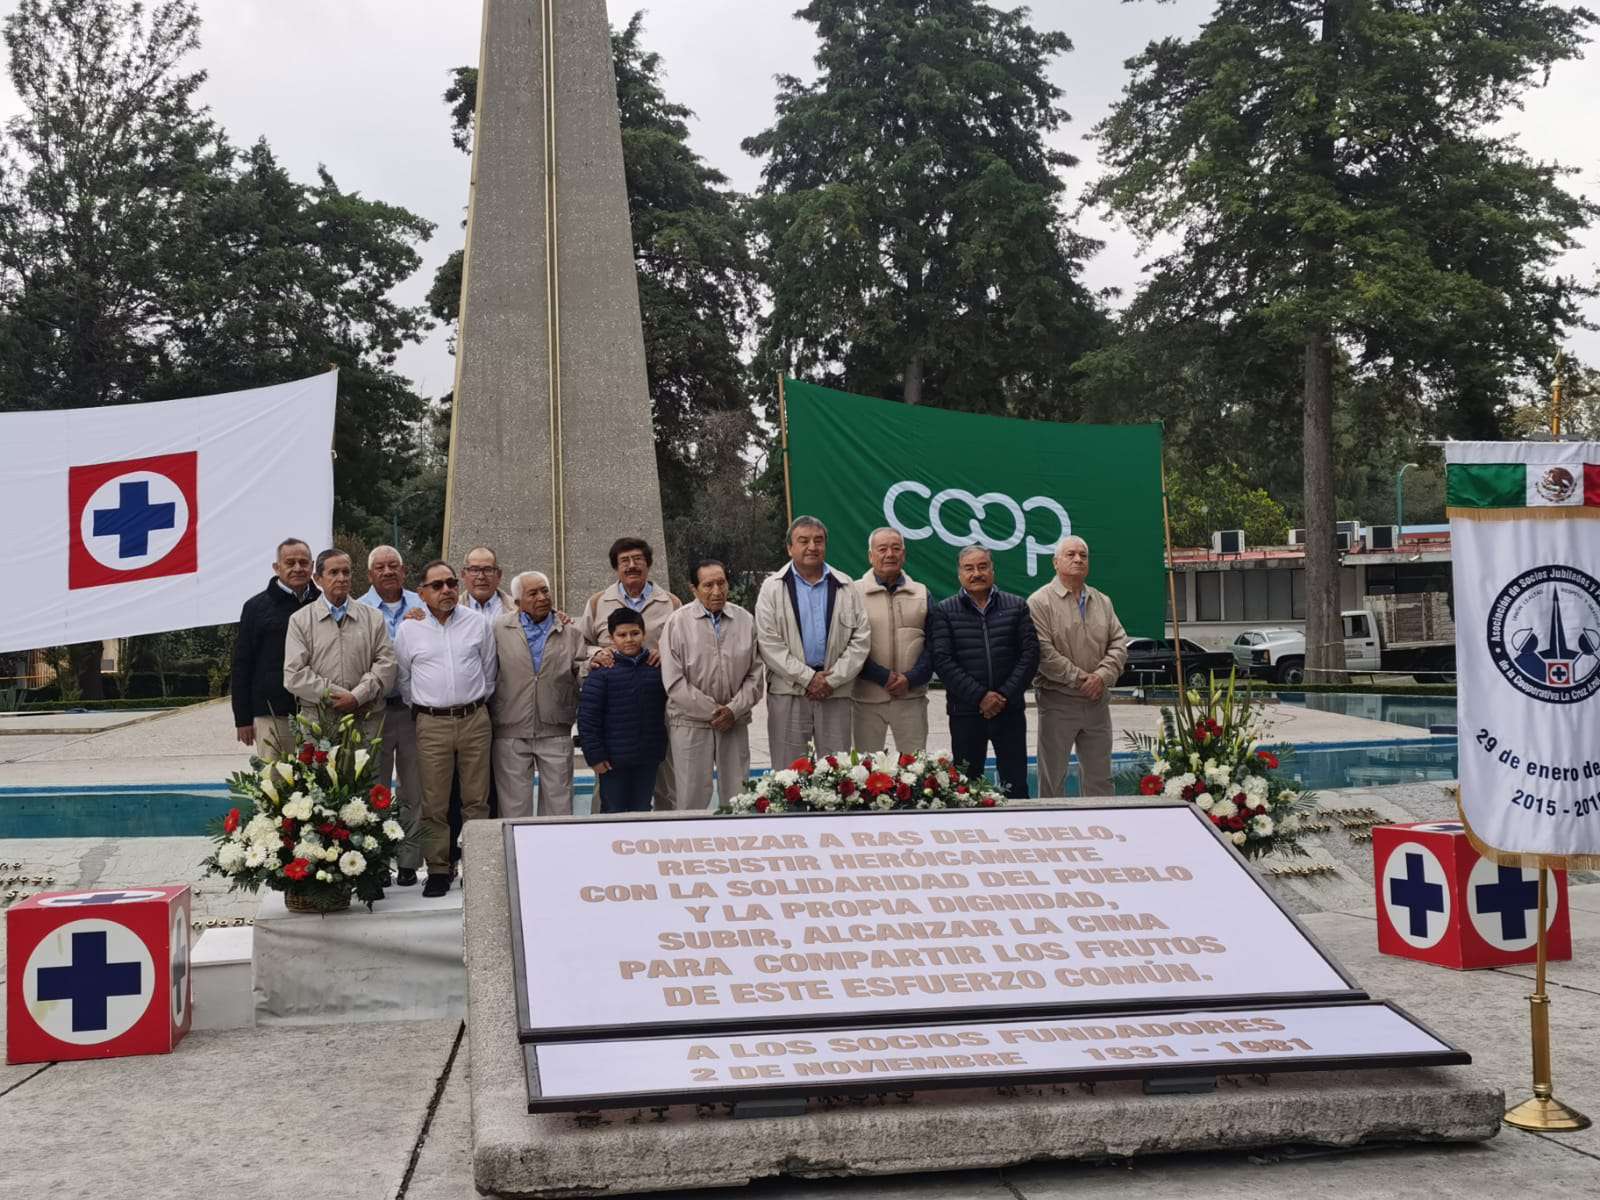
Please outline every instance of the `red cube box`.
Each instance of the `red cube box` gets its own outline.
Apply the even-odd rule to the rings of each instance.
[[[23,1063],[169,1053],[190,1028],[191,1018],[190,926],[191,894],[186,885],[34,895],[7,910],[6,1062]]]
[[[1458,969],[1474,969],[1535,962],[1537,934],[1538,870],[1500,866],[1476,853],[1459,820],[1377,826],[1372,831],[1380,952]],[[1553,870],[1546,911],[1547,959],[1571,959],[1571,935],[1566,872]]]

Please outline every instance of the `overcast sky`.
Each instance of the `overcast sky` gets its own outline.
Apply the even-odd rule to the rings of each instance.
[[[436,234],[423,249],[424,267],[401,291],[403,301],[421,303],[434,269],[460,242],[469,175],[469,160],[450,144],[446,109],[440,99],[451,68],[476,61],[483,0],[198,0],[204,24],[198,63],[210,76],[201,96],[238,144],[264,136],[293,175],[306,181],[325,163],[343,188],[404,206],[437,223]],[[738,148],[741,139],[767,126],[773,113],[774,75],[783,72],[809,76],[815,44],[808,25],[792,18],[799,0],[609,0],[612,22],[622,24],[640,7],[646,11],[645,44],[663,55],[668,96],[694,109],[693,147],[744,191],[756,186],[758,165]],[[1083,161],[1068,179],[1073,203],[1097,170],[1089,131],[1122,91],[1125,60],[1154,37],[1192,33],[1211,9],[1210,0],[1125,4],[1115,0],[1035,0],[1032,23],[1065,31],[1076,46],[1052,70],[1073,121],[1058,137],[1060,144]],[[1507,125],[1529,153],[1579,169],[1569,187],[1600,197],[1600,78],[1592,61],[1563,64]],[[1089,216],[1078,227],[1108,244],[1086,267],[1089,286],[1134,291],[1139,280],[1140,248],[1124,230]],[[423,346],[406,350],[400,363],[424,395],[434,398],[450,389],[453,370],[441,331]],[[1564,261],[1562,270],[1593,282],[1600,273],[1600,230],[1590,230],[1584,247]],[[1600,336],[1579,331],[1570,344],[1592,361],[1600,360]],[[0,80],[0,117],[14,114],[18,102],[7,81]],[[10,15],[16,0],[0,0],[0,15]]]

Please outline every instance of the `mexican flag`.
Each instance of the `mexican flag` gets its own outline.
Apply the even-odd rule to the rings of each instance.
[[[1459,761],[1462,815],[1479,847],[1507,857],[1600,856],[1600,522],[1600,443],[1465,443],[1446,444],[1447,506],[1451,527],[1457,644]]]

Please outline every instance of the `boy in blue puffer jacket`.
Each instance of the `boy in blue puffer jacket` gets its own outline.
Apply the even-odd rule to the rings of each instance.
[[[610,668],[592,668],[584,684],[577,719],[585,760],[596,773],[602,812],[649,812],[656,775],[667,749],[665,715],[666,695],[659,666],[651,664],[644,648],[645,629],[641,615],[625,607],[612,612],[606,620],[614,655]]]

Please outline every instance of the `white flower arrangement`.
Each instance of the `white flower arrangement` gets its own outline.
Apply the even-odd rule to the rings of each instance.
[[[1003,795],[983,776],[967,776],[952,764],[948,753],[895,754],[882,750],[806,757],[750,781],[721,810],[739,814],[778,813],[799,811],[906,810],[933,810],[964,807],[990,807],[1003,802]]]

